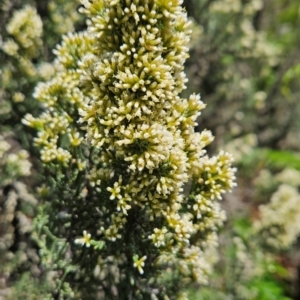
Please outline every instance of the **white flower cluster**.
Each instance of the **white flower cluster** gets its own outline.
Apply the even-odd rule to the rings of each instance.
[[[42,21],[40,17],[37,13],[36,9],[30,6],[25,6],[23,9],[15,11],[14,15],[10,21],[7,25],[7,32],[14,38],[6,40],[2,47],[4,51],[8,54],[12,56],[24,56],[29,59],[37,56],[39,50],[42,44],[42,40],[43,26]],[[18,50],[23,50],[19,55]]]
[[[270,203],[260,206],[260,219],[254,223],[255,232],[259,233],[268,245],[278,249],[287,249],[295,242],[300,233],[300,195],[298,191],[298,188],[288,184],[282,183],[277,190],[271,197]]]
[[[72,158],[69,149],[62,148],[59,143],[59,138],[64,138],[68,140],[68,145],[72,147],[78,147],[83,141],[83,137],[79,132],[76,117],[78,117],[78,109],[83,106],[86,97],[80,89],[80,73],[75,71],[78,63],[85,53],[91,50],[91,43],[94,39],[86,33],[80,33],[78,34],[69,34],[64,36],[62,44],[58,46],[54,53],[58,55],[57,60],[55,63],[56,75],[50,80],[37,86],[34,95],[38,100],[42,102],[47,109],[39,118],[35,118],[30,114],[26,115],[22,122],[26,125],[39,130],[38,137],[34,139],[37,146],[42,147],[41,152],[41,160],[47,163],[54,161],[60,162],[65,165],[69,163]],[[82,164],[81,160],[74,157],[73,163]],[[70,50],[71,45],[76,49],[76,53]]]

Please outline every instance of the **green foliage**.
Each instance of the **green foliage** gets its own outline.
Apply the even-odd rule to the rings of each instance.
[[[249,286],[257,291],[257,296],[253,299],[257,300],[261,299],[262,300],[273,300],[277,299],[284,300],[290,300],[292,299],[285,296],[284,297],[284,292],[283,288],[279,286],[277,282],[276,281],[275,283],[273,278],[269,279],[259,278],[259,280],[253,280],[253,281],[249,283]]]
[[[300,157],[298,152],[286,151],[280,150],[266,149],[261,152],[260,153],[265,156],[266,160],[271,167],[284,168],[282,167],[288,168],[292,168],[296,169],[300,171]]]

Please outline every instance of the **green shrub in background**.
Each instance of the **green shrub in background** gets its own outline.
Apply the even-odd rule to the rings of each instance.
[[[47,291],[52,291],[52,284],[41,266],[38,244],[32,239],[33,219],[36,215],[39,196],[33,196],[35,190],[41,179],[37,173],[38,165],[32,156],[34,149],[31,142],[31,135],[22,124],[21,120],[27,112],[38,113],[41,109],[38,103],[32,96],[36,83],[42,80],[46,80],[55,72],[49,61],[53,59],[52,48],[60,39],[60,33],[68,32],[81,24],[81,17],[76,11],[78,3],[71,1],[22,1],[14,0],[0,2],[0,58],[1,62],[0,75],[0,164],[1,168],[0,185],[0,278],[0,299],[46,299]],[[65,26],[60,26],[59,17],[65,21]]]
[[[21,125],[20,120],[28,110],[33,113],[38,111],[38,106],[36,101],[32,97],[33,90],[37,82],[41,80],[46,80],[53,74],[54,70],[52,66],[49,62],[53,58],[52,49],[56,43],[60,40],[60,34],[74,29],[76,24],[80,25],[80,18],[76,10],[78,3],[75,1],[36,1],[3,1],[1,8],[1,22],[3,23],[0,30],[1,38],[1,53],[0,51],[1,65],[0,107],[1,125],[1,129],[10,128],[10,126],[15,126],[17,130]],[[60,23],[63,18],[64,26]]]
[[[300,184],[295,174],[299,164],[299,121],[299,105],[297,100],[299,93],[298,69],[299,61],[299,36],[294,29],[300,25],[299,4],[295,1],[200,1],[185,1],[189,13],[195,20],[196,35],[192,42],[191,58],[187,61],[187,73],[190,80],[187,91],[198,89],[209,105],[203,113],[200,126],[206,126],[212,130],[216,136],[215,146],[225,146],[226,150],[233,154],[239,166],[238,187],[234,196],[227,199],[224,206],[228,217],[227,226],[222,234],[222,248],[229,251],[221,251],[220,262],[211,279],[209,288],[196,296],[213,300],[217,290],[221,299],[284,299],[288,296],[299,299],[299,259],[297,255],[298,246],[299,194],[297,190]],[[241,279],[239,259],[235,253],[236,246],[234,241],[236,236],[243,239],[246,253],[255,253],[247,256],[248,264],[244,264],[247,275]],[[235,233],[235,225],[240,219],[245,220],[251,233],[247,236],[241,232],[246,228]],[[284,185],[276,179],[279,175],[285,179]]]
[[[299,2],[292,0],[278,0],[274,1],[264,0],[241,1],[221,0],[194,0],[185,2],[189,13],[194,19],[197,34],[193,40],[191,52],[191,58],[187,61],[188,90],[199,91],[206,103],[210,104],[203,113],[202,126],[206,126],[212,130],[220,144],[250,133],[257,135],[259,146],[276,148],[299,149],[296,139],[299,126],[298,121],[299,105],[296,100],[299,94],[299,83],[297,70],[299,63],[299,36],[294,29],[299,26]]]

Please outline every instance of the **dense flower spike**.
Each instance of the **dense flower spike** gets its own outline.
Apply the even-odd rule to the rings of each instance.
[[[100,285],[118,286],[118,282],[132,280],[127,285],[133,295],[149,294],[157,298],[157,288],[164,296],[175,297],[174,291],[179,290],[178,279],[183,278],[185,283],[192,281],[206,283],[206,275],[210,268],[207,249],[216,247],[216,231],[225,218],[217,200],[235,185],[234,176],[235,169],[231,167],[232,157],[223,151],[218,156],[210,158],[204,149],[214,139],[209,131],[195,132],[196,119],[205,106],[196,94],[184,100],[180,96],[187,80],[182,67],[188,55],[188,45],[190,33],[189,22],[180,0],[119,0],[109,1],[99,0],[91,1],[83,0],[80,10],[89,17],[87,31],[77,34],[68,34],[54,52],[57,56],[56,63],[57,71],[52,79],[45,83],[39,83],[34,96],[43,103],[46,111],[37,118],[27,114],[23,122],[39,131],[35,144],[41,148],[41,158],[44,163],[54,163],[62,167],[84,163],[80,171],[85,170],[88,191],[81,201],[87,201],[81,211],[75,211],[79,222],[73,224],[76,236],[83,234],[83,238],[75,240],[76,244],[95,245],[95,240],[90,241],[91,236],[103,240],[107,245],[97,255],[110,266],[115,265],[114,276],[119,276],[115,282],[109,282],[109,277],[104,274]],[[168,276],[176,278],[172,296],[165,287],[169,281]],[[81,227],[90,207],[98,212]],[[154,280],[150,287],[143,287],[145,276]],[[66,211],[71,210],[73,200],[65,199]],[[116,245],[122,243],[122,247],[116,251]],[[125,263],[135,257],[130,266]],[[127,280],[129,272],[133,277]],[[113,263],[108,257],[114,257]]]

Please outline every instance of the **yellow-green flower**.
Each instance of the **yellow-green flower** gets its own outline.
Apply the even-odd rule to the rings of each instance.
[[[79,244],[83,246],[85,245],[86,247],[90,247],[91,235],[89,232],[88,234],[86,230],[84,230],[83,233],[83,237],[81,238],[75,239],[75,244]]]
[[[138,259],[138,256],[134,256],[134,262],[133,266],[137,268],[140,274],[143,274],[144,273],[143,266],[144,268],[145,263],[144,263],[147,257],[148,256],[143,256],[142,258]]]

